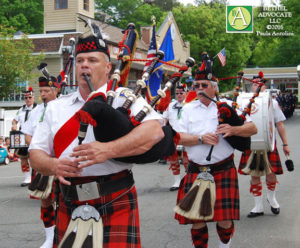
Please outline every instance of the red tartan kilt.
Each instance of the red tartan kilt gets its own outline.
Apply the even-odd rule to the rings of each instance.
[[[235,167],[225,171],[221,171],[213,173],[216,185],[216,200],[214,208],[214,217],[212,221],[235,220],[239,220],[240,216],[239,205],[239,196],[238,181],[237,172]],[[178,192],[177,200],[177,204],[185,195],[191,187],[198,174],[199,173],[187,173],[181,181]],[[176,213],[175,212],[175,217],[179,222],[181,224],[192,224],[202,222],[197,220],[191,220],[184,217]]]
[[[83,202],[76,201],[75,204],[79,206],[87,203],[98,209],[103,221],[103,248],[141,248],[140,240],[139,219],[136,189],[134,185],[127,193],[125,193],[128,189],[121,190],[112,194],[101,197],[97,199]],[[58,242],[61,241],[68,226],[71,217],[68,213],[67,208],[62,199],[60,194],[59,205],[56,221],[56,235],[58,232]],[[122,196],[110,204],[111,201],[120,196]],[[103,207],[106,203],[107,205]]]
[[[283,169],[281,163],[279,154],[275,143],[275,147],[274,151],[270,152],[268,152],[268,157],[271,167],[271,171],[276,174],[278,175],[283,174]],[[249,157],[251,153],[251,150],[246,150],[248,151],[243,152],[241,156],[238,172],[242,175],[247,175],[241,170],[245,168]]]

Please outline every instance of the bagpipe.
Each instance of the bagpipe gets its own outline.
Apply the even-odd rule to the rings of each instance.
[[[165,96],[165,92],[178,82],[184,72],[190,67],[194,65],[194,60],[190,57],[186,62],[186,66],[182,67],[179,73],[175,73],[166,84],[164,90],[158,90],[158,95],[148,104],[144,106],[136,116],[129,117],[127,106],[133,104],[125,101],[122,107],[115,109],[106,102],[106,96],[102,93],[97,93],[91,96],[81,109],[77,112],[76,116],[80,122],[80,134],[81,140],[85,135],[85,131],[88,124],[94,125],[94,134],[97,141],[104,142],[108,142],[119,138],[129,133],[134,128],[141,123],[141,122],[150,111],[154,111],[153,107],[161,98]],[[176,146],[172,138],[176,138],[176,132],[169,126],[163,126],[162,129],[164,133],[164,138],[145,153],[140,155],[120,158],[115,158],[115,160],[128,163],[135,163],[140,164],[154,162],[166,156],[170,156],[175,152]],[[154,67],[157,62],[154,60],[148,68],[149,72],[153,71]],[[88,77],[85,78],[89,81]],[[131,99],[135,99],[136,96]],[[126,99],[130,101],[129,98]]]
[[[216,187],[213,175],[209,172],[214,169],[210,165],[199,167],[191,173],[198,173],[191,187],[174,209],[176,213],[189,219],[196,220],[204,220],[204,221],[213,219],[214,215],[214,208],[216,197]],[[253,102],[259,91],[258,91],[240,116],[237,114],[236,109],[237,105],[233,103],[232,107],[225,102],[220,101],[217,93],[216,96],[217,100],[213,99],[205,94],[204,92],[197,93],[205,97],[211,101],[216,103],[218,110],[219,124],[223,124],[226,123],[232,126],[239,126],[244,124],[246,114],[250,114],[249,110]],[[246,138],[238,136],[230,136],[225,138],[227,141],[233,148],[241,150],[246,150],[250,148],[250,138]],[[239,71],[236,84],[235,101],[238,96],[238,92],[240,88],[243,74]],[[209,58],[205,56],[206,61],[204,61],[205,65],[199,69],[207,70],[211,69]],[[211,71],[207,71],[203,73],[199,73],[199,79],[206,79],[210,80],[208,77]],[[210,161],[214,145],[213,147],[212,145],[210,151],[206,159]]]
[[[219,120],[219,124],[228,124],[232,126],[239,126],[243,125],[246,119],[246,115],[251,115],[251,107],[254,102],[256,97],[258,97],[262,86],[264,85],[264,80],[261,82],[252,82],[259,84],[256,90],[251,98],[248,104],[244,109],[241,115],[238,115],[236,111],[237,103],[237,98],[238,98],[242,80],[243,78],[243,72],[239,72],[237,78],[232,106],[232,107],[225,102],[220,102],[217,96],[217,101],[210,98],[201,92],[200,94],[204,96],[217,104],[218,110]],[[251,145],[251,137],[229,136],[225,138],[228,143],[234,148],[242,152],[250,149]],[[208,162],[209,161],[212,149],[211,150],[207,157]],[[259,78],[263,78],[263,74],[260,72]]]
[[[166,84],[164,90],[158,90],[158,94],[150,103],[145,105],[139,113],[135,116],[129,117],[130,109],[131,104],[136,100],[139,95],[141,88],[145,86],[145,82],[154,70],[156,64],[162,59],[164,55],[161,51],[157,52],[156,56],[140,80],[137,81],[137,88],[130,94],[122,106],[115,109],[111,106],[116,95],[115,90],[120,79],[120,72],[124,66],[124,63],[129,62],[124,59],[124,50],[133,51],[133,39],[137,39],[133,33],[134,25],[128,25],[127,30],[124,35],[121,56],[118,56],[119,60],[112,76],[112,83],[110,89],[107,93],[107,97],[102,93],[93,93],[94,89],[87,74],[85,79],[90,87],[91,92],[89,99],[80,110],[76,113],[76,117],[80,122],[79,138],[84,139],[88,124],[92,124],[96,141],[104,142],[108,142],[119,138],[127,134],[141,122],[149,112],[153,110],[154,105],[163,97],[165,97],[165,92],[178,82],[184,72],[194,65],[194,59],[188,58],[185,66],[180,67],[178,73],[174,73]],[[140,164],[154,162],[166,156],[170,156],[175,152],[176,146],[173,141],[179,141],[178,134],[169,126],[164,126],[162,129],[164,133],[164,138],[145,153],[140,155],[120,158],[115,158],[115,160],[127,163],[135,163]]]
[[[112,77],[112,82],[110,90],[107,93],[107,104],[111,106],[113,102],[115,95],[115,90],[118,84],[121,80],[121,72],[124,70],[129,70],[130,64],[130,60],[128,59],[132,59],[134,53],[136,48],[136,41],[138,36],[133,23],[129,23],[125,32],[124,33],[123,41],[118,45],[122,48],[118,56],[118,60],[113,74]]]
[[[243,113],[239,116],[235,110],[225,102],[221,102],[217,96],[217,101],[207,96],[204,92],[200,92],[201,95],[216,103],[217,104],[219,120],[219,124],[228,124],[232,126],[240,126],[244,124],[245,119],[245,115]],[[250,147],[251,141],[250,137],[233,136],[229,136],[225,138],[228,143],[235,149],[239,150],[240,151],[244,151],[251,148]],[[206,159],[210,162],[211,154],[213,149],[212,146],[209,154],[208,155]]]
[[[199,94],[216,103],[218,110],[218,116],[219,124],[228,124],[232,126],[240,126],[244,124],[246,112],[239,116],[235,110],[236,106],[236,101],[241,84],[242,80],[243,73],[239,71],[238,75],[235,90],[235,102],[230,106],[225,102],[221,102],[218,95],[218,92],[216,92],[216,97],[217,101],[207,96],[204,92],[200,92]],[[250,149],[251,141],[250,137],[233,136],[229,136],[225,138],[228,143],[235,149],[240,151],[244,151]],[[203,60],[202,65],[199,72],[204,74],[208,80],[214,79],[212,68],[213,62],[205,52],[202,55]],[[214,146],[211,146],[210,150],[206,158],[207,161],[210,161]]]
[[[70,46],[66,46],[64,49],[68,54],[68,58],[66,64],[65,64],[63,69],[59,74],[57,77],[52,76],[47,69],[47,63],[42,62],[37,68],[46,78],[47,80],[51,81],[53,86],[59,89],[59,93],[60,93],[64,94],[64,90],[67,86],[71,86],[72,87],[77,85],[72,84],[68,84],[68,78],[72,68],[74,67],[75,49],[75,40],[72,36],[69,40]],[[74,75],[74,70],[73,73]]]

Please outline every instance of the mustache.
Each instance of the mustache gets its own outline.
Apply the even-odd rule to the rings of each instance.
[[[200,90],[197,92],[198,97],[199,96],[204,96],[205,95],[204,91]]]

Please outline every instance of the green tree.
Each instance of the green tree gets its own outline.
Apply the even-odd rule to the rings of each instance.
[[[219,78],[236,75],[238,71],[245,67],[252,53],[251,49],[253,42],[253,38],[251,34],[236,34],[226,33],[225,17],[225,4],[214,3],[212,4],[202,4],[198,6],[181,6],[173,9],[173,13],[184,40],[190,41],[191,53],[192,58],[193,56],[198,62],[201,57],[201,53],[205,51],[212,57],[213,57],[225,46],[227,60],[225,68],[221,66],[217,58],[214,60],[214,71]],[[229,81],[220,82],[221,91],[232,89],[234,83]]]
[[[17,81],[22,82],[29,80],[35,80],[36,76],[33,71],[43,58],[43,55],[36,56],[32,55],[33,51],[33,46],[32,42],[25,36],[18,40],[13,40],[13,34],[16,30],[12,28],[7,28],[3,26],[0,26],[0,97],[6,97],[17,87],[16,84]]]
[[[108,21],[109,23],[119,27],[124,28],[124,26],[122,26],[124,22],[128,23],[128,19],[132,16],[134,11],[139,7],[143,5],[143,1],[141,0],[121,0],[123,1],[115,0],[95,0],[96,11],[97,10],[99,10],[111,16],[111,17]]]
[[[159,27],[166,15],[160,8],[154,5],[142,5],[134,11],[132,17],[131,15],[130,19],[124,21],[123,23],[124,27],[128,22],[132,22],[135,23],[136,27],[137,30],[140,31],[140,27],[143,26],[152,25],[151,18],[153,15],[156,19],[157,27]]]
[[[111,24],[117,26],[121,28],[125,28],[129,22],[133,22],[136,26],[136,30],[139,31],[141,26],[150,25],[152,24],[151,19],[152,16],[155,16],[158,27],[163,20],[166,15],[159,7],[154,4],[145,4],[140,0],[128,0],[124,1],[112,0],[109,1],[105,0],[96,0],[97,4],[96,5],[97,9],[106,14],[110,15],[111,17],[107,22]]]
[[[194,3],[197,5],[206,4],[206,5],[210,4],[214,4],[216,3],[221,4],[225,4],[229,1],[225,0],[194,0]]]
[[[32,34],[37,33],[43,33],[43,1],[37,0],[0,0],[0,25],[10,26],[14,27],[17,31],[19,30],[24,33],[28,33]]]
[[[176,0],[155,0],[154,3],[157,6],[163,11],[172,11],[173,8],[180,5],[180,3]]]
[[[299,64],[300,58],[300,25],[299,27],[300,19],[300,5],[298,0],[284,0],[280,3],[287,8],[287,12],[291,12],[292,16],[291,18],[281,18],[281,22],[280,24],[283,28],[283,30],[276,30],[276,32],[286,31],[295,34],[292,36],[260,36],[255,34],[257,30],[264,32],[268,31],[271,33],[275,30],[267,30],[266,27],[269,23],[269,18],[257,18],[258,13],[263,12],[262,8],[255,9],[255,13],[254,17],[255,25],[253,54],[248,64],[262,67],[283,66],[294,66]]]
[[[294,66],[300,64],[300,5],[299,0],[282,0],[282,5],[286,6],[287,11],[293,13],[291,18],[282,18],[282,24],[288,32],[294,33],[294,35],[280,38],[280,43],[277,48],[276,55],[274,59],[274,65],[287,65]]]

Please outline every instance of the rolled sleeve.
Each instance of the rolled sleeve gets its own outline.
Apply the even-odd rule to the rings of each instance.
[[[33,135],[29,149],[29,151],[35,149],[42,150],[44,151],[51,156],[54,156],[53,143],[53,138],[51,134],[51,126],[48,124],[50,123],[49,119],[52,119],[47,114],[47,110],[46,113],[42,122],[39,122]]]

